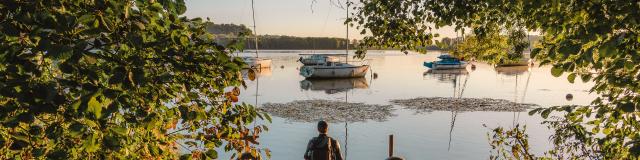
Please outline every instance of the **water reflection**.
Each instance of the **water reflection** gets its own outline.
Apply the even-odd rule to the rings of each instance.
[[[395,99],[406,99],[422,97],[453,97],[454,87],[466,98],[488,98],[538,104],[544,107],[557,105],[588,104],[595,97],[581,90],[588,90],[593,84],[580,82],[568,83],[565,76],[555,78],[550,73],[550,67],[519,67],[499,68],[483,63],[476,63],[476,71],[470,67],[464,70],[430,71],[422,66],[423,61],[434,61],[439,53],[405,55],[399,52],[371,52],[367,54],[372,70],[365,80],[351,80],[355,82],[334,82],[337,80],[305,80],[296,68],[302,65],[297,61],[299,53],[308,53],[304,51],[288,51],[278,52],[264,54],[273,59],[271,70],[265,70],[257,73],[256,81],[247,81],[247,87],[240,96],[240,102],[261,106],[267,103],[285,103],[301,100],[323,100],[385,105]],[[549,133],[546,126],[540,125],[540,116],[528,116],[526,112],[520,113],[506,112],[485,111],[481,112],[465,112],[435,111],[417,115],[414,110],[397,107],[392,113],[396,115],[384,121],[351,122],[347,123],[341,122],[332,123],[329,134],[340,141],[348,155],[348,159],[380,159],[387,156],[388,143],[384,139],[390,134],[394,134],[397,149],[395,153],[409,159],[478,159],[478,157],[488,157],[489,146],[486,137],[488,130],[482,125],[492,126],[510,126],[513,120],[519,120],[521,124],[527,124],[527,129],[531,131],[530,138],[532,149],[537,152],[547,151]],[[272,152],[272,159],[300,159],[310,137],[317,136],[315,122],[307,122],[289,121],[286,117],[272,116],[273,120],[269,127],[269,131],[260,136],[260,147],[268,147]],[[573,94],[573,100],[568,102],[565,98],[568,92]],[[228,159],[229,154],[221,154],[222,159]],[[336,91],[342,91],[336,94],[328,94]],[[375,79],[373,73],[380,75]],[[257,94],[260,101],[255,102]]]
[[[495,71],[499,74],[512,76],[517,75],[521,75],[530,71],[530,67],[528,66],[502,66],[498,67],[495,67]]]
[[[254,74],[258,77],[268,77],[272,76],[272,69],[270,68],[258,68],[254,69],[245,69],[241,70],[241,73],[244,79],[251,79],[250,76],[250,74]]]
[[[358,78],[335,79],[307,79],[300,81],[300,88],[304,90],[319,91],[324,91],[328,94],[333,94],[350,90],[355,88],[360,89],[366,89],[370,87],[366,79],[362,77]]]
[[[459,77],[463,75],[468,75],[469,73],[467,69],[456,69],[438,70],[434,70],[430,69],[432,70],[428,70],[422,74],[425,79],[430,78],[434,78],[441,82],[451,82],[451,81],[455,82],[455,80]]]

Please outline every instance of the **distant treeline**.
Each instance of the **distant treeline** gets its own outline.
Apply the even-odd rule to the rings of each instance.
[[[320,50],[324,50],[345,49],[347,40],[344,38],[318,37],[297,37],[291,36],[269,35],[261,35],[257,37],[259,41],[258,46],[260,49],[273,50],[299,49],[302,50],[311,50],[315,49]],[[228,24],[220,24],[208,23],[207,29],[210,33],[215,34],[218,42],[222,44],[227,44],[233,40],[244,40],[245,44],[245,49],[255,49],[255,42],[253,38],[253,34],[251,29],[244,25]],[[426,50],[446,50],[462,40],[462,38],[451,38],[445,37],[437,42],[436,45],[426,46]],[[356,40],[350,40],[350,47],[357,45],[358,41]],[[536,41],[541,38],[532,35],[530,38],[532,42]],[[238,39],[239,35],[244,35],[244,39]],[[394,49],[392,48],[371,48],[374,49]]]
[[[344,38],[320,37],[297,37],[291,36],[269,35],[261,35],[257,37],[259,41],[258,46],[261,49],[283,50],[288,49],[301,49],[299,50],[308,49],[327,50],[342,49],[346,49],[347,40]],[[244,34],[245,49],[255,49],[255,43],[251,29],[244,25],[228,24],[217,24],[209,23],[207,28],[209,32],[215,34],[218,42],[222,44],[227,44],[233,40],[241,40],[237,38],[240,34]],[[357,45],[358,41],[356,40],[350,40],[350,47]],[[437,46],[429,46],[428,49],[433,50],[439,49]]]

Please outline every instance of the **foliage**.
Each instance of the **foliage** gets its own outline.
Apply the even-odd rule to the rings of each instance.
[[[507,35],[493,34],[480,37],[474,35],[468,36],[460,43],[454,46],[452,50],[452,54],[459,57],[472,57],[478,60],[491,64],[507,64],[520,62],[524,57],[523,53],[525,49],[530,48],[525,31],[512,31]]]
[[[554,141],[555,146],[568,146],[565,144],[577,141],[578,148],[593,148],[593,153],[604,159],[615,159],[638,158],[640,154],[640,98],[640,56],[638,52],[640,47],[640,2],[629,0],[608,0],[590,1],[576,0],[554,1],[522,1],[500,0],[491,1],[433,0],[428,1],[416,0],[386,1],[372,0],[361,0],[354,17],[346,22],[356,23],[364,33],[368,33],[363,45],[401,46],[405,49],[413,49],[425,43],[429,43],[434,35],[429,32],[432,26],[436,28],[453,24],[459,31],[468,26],[480,38],[509,29],[525,29],[539,31],[543,36],[541,44],[532,51],[532,55],[543,64],[553,65],[552,74],[557,77],[566,72],[569,83],[579,77],[584,81],[592,81],[596,84],[590,91],[601,95],[588,106],[564,106],[533,110],[545,118],[553,111],[565,113],[563,121],[556,121],[558,125],[551,124],[550,127],[558,127],[554,135],[566,139],[572,139],[576,141]],[[584,154],[574,154],[575,149],[553,151],[579,159],[592,157]]]
[[[247,125],[267,116],[249,105],[234,103],[239,93],[238,86],[244,84],[240,72],[243,61],[230,57],[230,53],[241,48],[234,42],[227,48],[216,43],[201,19],[189,19],[181,15],[187,10],[182,0],[151,0],[103,1],[45,0],[37,1],[3,0],[0,4],[0,151],[0,159],[120,159],[193,158],[212,159],[217,157],[216,148],[223,147],[228,151],[259,153],[253,146],[259,133],[267,128],[261,124],[250,129]],[[181,149],[177,146],[183,144],[191,146]]]
[[[206,27],[208,32],[213,34],[216,35],[231,35],[236,36],[240,33],[243,33],[251,35],[252,34],[252,30],[251,30],[244,25],[228,24],[215,24],[211,22],[205,22]]]
[[[440,40],[441,41],[436,41],[435,43],[437,47],[443,50],[449,51],[453,49],[454,49],[455,46],[460,43],[461,40],[458,38],[453,38],[445,37]]]
[[[507,63],[513,60],[520,60],[518,59],[510,59],[513,57],[509,57],[509,46],[507,43],[507,39],[505,36],[495,35],[490,36],[492,37],[479,38],[475,36],[469,36],[465,38],[465,40],[460,43],[453,48],[452,54],[458,57],[467,57],[472,58],[492,64]],[[518,56],[514,58],[519,58]]]
[[[526,133],[526,125],[521,129],[517,124],[513,129],[506,130],[502,127],[498,127],[492,130],[492,135],[488,135],[489,141],[491,146],[493,150],[490,159],[494,160],[501,159],[520,159],[531,160],[535,158],[533,154],[529,152],[530,148],[528,141],[528,136]]]

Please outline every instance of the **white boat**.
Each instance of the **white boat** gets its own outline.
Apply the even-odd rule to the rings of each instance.
[[[340,61],[338,57],[336,56],[346,55],[344,54],[298,54],[301,56],[299,60],[298,61],[302,63],[304,65],[322,65],[328,62],[338,62]]]
[[[258,36],[255,23],[255,13],[253,5],[254,5],[253,0],[252,1],[252,12],[253,26],[255,45],[255,52],[256,56],[254,57],[242,57],[243,61],[247,64],[247,66],[243,68],[270,68],[271,66],[271,62],[272,60],[268,58],[259,58],[259,57]]]
[[[329,62],[325,65],[302,66],[300,69],[300,75],[307,78],[353,78],[364,77],[369,69],[369,65],[353,65],[351,64],[338,62],[338,63]]]
[[[322,65],[317,65],[301,66],[299,74],[307,78],[353,78],[364,77],[369,69],[370,65],[354,65],[348,63],[348,59],[349,43],[346,44],[345,62],[330,62],[328,61]],[[346,39],[349,40],[348,28],[349,30],[349,25],[346,25]],[[347,6],[347,14],[346,18],[348,19],[349,11]]]
[[[271,66],[271,62],[272,60],[268,58],[249,57],[248,57],[242,57],[243,60],[247,65],[248,66],[244,68],[270,68]]]

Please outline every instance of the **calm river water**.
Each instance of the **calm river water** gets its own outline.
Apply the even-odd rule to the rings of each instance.
[[[346,96],[349,102],[360,102],[368,104],[388,104],[391,99],[404,99],[420,97],[452,97],[454,93],[454,82],[457,78],[458,85],[466,81],[462,97],[471,98],[494,98],[520,102],[537,104],[543,107],[572,104],[588,104],[596,95],[587,93],[592,83],[583,83],[578,80],[573,84],[569,83],[564,76],[556,78],[551,75],[548,67],[525,67],[505,69],[496,69],[488,64],[476,63],[477,69],[467,68],[468,74],[457,75],[437,74],[424,74],[428,69],[421,64],[425,61],[434,61],[440,53],[434,50],[426,54],[411,53],[406,55],[396,51],[370,51],[366,58],[372,69],[363,81],[366,85],[347,90],[333,90],[331,86],[322,86],[329,83],[317,83],[310,87],[301,84],[305,77],[298,75],[298,68],[302,65],[296,61],[300,53],[313,53],[309,51],[263,51],[260,56],[273,58],[272,68],[261,72],[257,81],[247,81],[248,88],[242,91],[240,101],[251,104],[282,103],[300,100],[323,99],[344,101]],[[329,135],[340,141],[343,154],[348,159],[358,160],[373,159],[385,159],[388,154],[388,135],[393,134],[395,138],[395,154],[410,159],[488,159],[490,148],[487,138],[490,129],[497,126],[512,127],[515,123],[526,124],[532,147],[535,152],[542,153],[551,146],[547,140],[551,132],[539,122],[543,121],[538,115],[530,116],[525,112],[518,113],[510,112],[464,112],[454,113],[446,111],[437,111],[419,114],[412,110],[404,109],[400,106],[395,106],[394,116],[383,122],[372,121],[352,123],[330,123]],[[293,122],[279,117],[273,117],[273,122],[268,125],[270,130],[260,136],[261,148],[269,148],[272,152],[272,159],[301,159],[307,143],[310,138],[317,136],[316,123]],[[314,53],[344,53],[344,51],[317,51]],[[566,100],[565,95],[570,93],[575,97],[571,100]],[[372,78],[371,73],[376,73],[378,78]],[[256,95],[256,83],[260,84]]]

